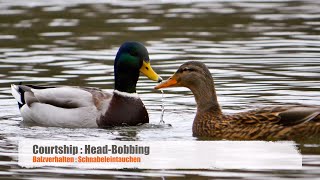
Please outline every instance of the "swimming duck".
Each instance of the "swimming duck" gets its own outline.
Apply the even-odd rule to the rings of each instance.
[[[241,140],[287,140],[309,138],[320,134],[320,106],[299,106],[295,105],[289,106],[274,106],[262,108],[234,114],[224,114],[221,109],[217,100],[216,92],[213,79],[210,72],[204,63],[193,61],[183,63],[179,68],[170,78],[156,86],[155,89],[159,89],[169,87],[185,87],[190,89],[195,97],[197,105],[197,110],[193,125],[193,135],[199,137],[212,137],[218,139]]]
[[[114,91],[108,92],[95,88],[68,86],[46,86],[24,85],[11,85],[12,93],[18,103],[21,114],[25,123],[45,126],[83,128],[92,128],[99,127],[101,128],[113,126],[130,125],[136,125],[150,122],[148,114],[143,103],[136,93],[136,86],[139,76],[140,71],[150,79],[158,82],[163,81],[161,77],[155,73],[150,65],[149,55],[147,50],[140,42],[125,42],[119,49],[115,58],[114,65],[114,70],[115,82]]]

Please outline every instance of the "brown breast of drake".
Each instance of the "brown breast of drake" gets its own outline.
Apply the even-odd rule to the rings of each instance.
[[[115,92],[111,100],[107,111],[97,121],[98,126],[102,128],[117,126],[133,126],[146,123],[149,123],[149,119],[147,111],[143,103],[139,97],[131,96],[127,96],[120,93]]]

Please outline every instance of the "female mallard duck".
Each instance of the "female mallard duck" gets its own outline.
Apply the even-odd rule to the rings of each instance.
[[[186,87],[190,89],[194,95],[197,105],[197,112],[193,124],[193,132],[194,136],[203,137],[213,137],[219,139],[230,139],[234,140],[238,139],[253,140],[266,140],[289,139],[308,138],[316,135],[320,135],[320,107],[312,106],[283,106],[267,107],[240,113],[229,115],[223,114],[217,100],[213,79],[207,67],[201,62],[190,61],[180,66],[176,73],[167,80],[156,86],[155,89],[159,89],[167,87]]]
[[[135,42],[126,42],[120,47],[116,56],[114,65],[115,85],[113,92],[105,92],[101,90],[92,88],[65,86],[52,86],[48,87],[29,85],[11,85],[13,95],[18,102],[19,108],[24,121],[29,124],[35,124],[45,126],[68,127],[104,127],[124,125],[136,125],[149,122],[148,114],[143,103],[136,93],[136,86],[139,76],[140,71],[150,79],[159,82],[163,79],[155,73],[151,67],[147,49],[141,43]]]

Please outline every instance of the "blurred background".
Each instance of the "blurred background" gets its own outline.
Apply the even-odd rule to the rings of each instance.
[[[22,119],[9,88],[11,83],[57,84],[90,86],[106,89],[113,89],[113,61],[119,46],[126,41],[140,41],[147,47],[153,67],[165,80],[183,63],[189,60],[201,61],[207,64],[215,80],[219,100],[224,112],[231,113],[268,105],[294,104],[298,103],[320,105],[320,1],[308,0],[209,0],[205,1],[185,0],[146,1],[58,0],[53,1],[35,0],[0,0],[0,174],[7,179],[93,178],[97,179],[116,178],[157,178],[172,179],[181,178],[200,179],[205,178],[226,179],[235,178],[262,179],[295,178],[312,179],[320,176],[320,140],[296,144],[303,155],[303,169],[294,171],[264,171],[228,170],[177,171],[167,170],[155,171],[139,170],[129,171],[83,170],[68,168],[54,168],[22,169],[17,164],[18,141],[22,138],[68,140],[140,140],[144,141],[169,140],[197,140],[192,134],[191,129],[196,107],[192,94],[185,87],[166,90],[164,96],[165,113],[164,121],[173,127],[159,125],[161,113],[162,96],[160,92],[153,90],[155,83],[142,76],[138,83],[138,92],[145,104],[150,115],[150,125],[139,127],[118,128],[105,130],[101,129],[80,129],[33,127],[25,127],[19,123]]]

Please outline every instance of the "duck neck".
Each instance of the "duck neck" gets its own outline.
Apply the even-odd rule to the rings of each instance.
[[[115,90],[122,91],[120,92],[135,93],[136,91],[136,86],[139,76],[139,71],[136,73],[135,73],[116,71],[115,74]]]
[[[214,85],[213,80],[209,83],[204,81],[198,81],[195,89],[195,86],[191,86],[189,87],[190,89],[193,93],[194,94],[197,105],[197,111],[198,113],[209,112],[213,113],[216,115],[221,115],[222,113],[221,109],[218,102]]]

